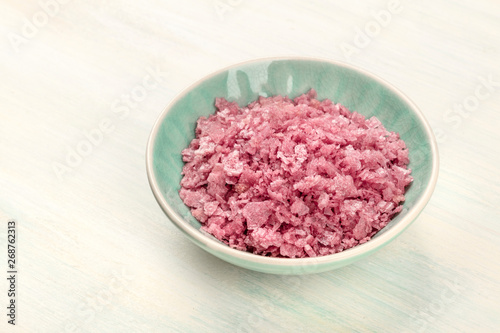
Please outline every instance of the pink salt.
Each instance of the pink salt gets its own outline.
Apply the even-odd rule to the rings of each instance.
[[[295,258],[321,256],[336,253],[366,242],[389,222],[392,216],[401,210],[405,187],[413,180],[407,165],[409,161],[406,146],[397,133],[387,131],[376,117],[369,119],[327,99],[321,101],[317,100],[315,90],[311,91],[292,100],[283,96],[263,97],[243,108],[222,98],[217,98],[215,103],[217,110],[215,114],[197,119],[196,137],[182,153],[185,164],[181,184],[180,197],[202,224],[202,229],[234,248],[266,256]]]

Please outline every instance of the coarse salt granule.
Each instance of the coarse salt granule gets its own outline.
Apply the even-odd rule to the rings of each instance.
[[[405,188],[411,181],[407,148],[397,133],[387,131],[375,116],[369,119],[327,99],[318,101],[314,89],[292,100],[283,96],[263,97],[243,108],[222,98],[217,98],[215,102],[217,110],[215,114],[197,120],[196,137],[182,153],[185,164],[182,174],[180,197],[191,209],[193,216],[202,223],[202,229],[233,248],[267,256],[296,258],[320,256],[336,253],[365,242],[386,225],[393,215],[401,211]]]

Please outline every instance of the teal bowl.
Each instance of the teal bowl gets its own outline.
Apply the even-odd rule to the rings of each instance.
[[[246,62],[228,67],[207,76],[187,88],[166,107],[154,125],[148,141],[146,159],[148,179],[156,200],[171,221],[193,242],[206,251],[225,261],[251,270],[276,274],[303,274],[316,273],[336,269],[364,258],[382,248],[403,232],[420,214],[429,200],[436,185],[438,174],[438,154],[436,141],[428,123],[415,104],[393,86],[372,74],[349,65],[333,61],[303,58],[271,58]],[[195,135],[196,120],[201,116],[207,116],[215,112],[214,101],[216,97],[223,97],[244,106],[261,96],[286,95],[293,98],[306,92],[312,88],[316,89],[319,100],[327,98],[367,117],[376,116],[388,130],[398,132],[407,145],[414,182],[407,188],[403,210],[369,241],[339,253],[315,258],[275,258],[257,255],[232,248],[200,230],[201,225],[192,215],[179,196],[181,173],[184,164],[181,157],[181,151],[188,146]]]

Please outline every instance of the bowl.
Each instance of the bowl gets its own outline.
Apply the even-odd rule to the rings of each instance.
[[[339,268],[366,257],[388,244],[404,231],[420,214],[429,200],[435,187],[438,175],[438,154],[436,141],[428,123],[415,104],[393,86],[367,71],[336,61],[302,58],[267,58],[237,64],[220,70],[201,79],[180,93],[162,112],[154,125],[147,144],[146,162],[148,179],[155,198],[172,223],[177,227],[193,242],[204,250],[229,263],[260,272],[279,274],[305,274],[322,272]],[[261,96],[286,95],[292,98],[307,92],[311,87],[315,89],[320,100],[327,98],[367,117],[376,116],[388,130],[398,132],[407,145],[414,182],[406,189],[404,207],[388,224],[367,242],[335,254],[311,258],[277,258],[257,255],[231,248],[210,235],[200,230],[201,225],[192,215],[179,196],[181,173],[184,164],[181,157],[181,151],[188,146],[195,135],[196,120],[201,116],[207,116],[215,112],[214,101],[216,97],[223,97],[244,106]]]

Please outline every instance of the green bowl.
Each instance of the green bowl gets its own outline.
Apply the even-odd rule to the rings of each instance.
[[[203,78],[185,90],[165,108],[154,125],[148,142],[146,158],[148,179],[156,200],[169,218],[191,241],[208,252],[228,262],[248,269],[275,274],[303,274],[323,272],[345,266],[369,255],[386,245],[404,231],[419,215],[429,200],[435,187],[438,175],[438,154],[436,141],[429,125],[415,104],[394,87],[372,74],[349,65],[333,61],[303,58],[271,58],[246,62],[228,67]],[[244,106],[261,96],[286,95],[293,98],[306,92],[312,88],[316,89],[319,100],[327,98],[367,117],[376,116],[389,131],[398,132],[409,148],[410,165],[414,181],[407,189],[403,210],[368,242],[336,254],[312,258],[271,258],[233,249],[200,230],[201,225],[191,214],[189,209],[179,197],[181,173],[184,164],[181,157],[181,151],[186,148],[194,137],[196,121],[200,116],[207,116],[215,112],[214,101],[216,97],[223,97]]]

